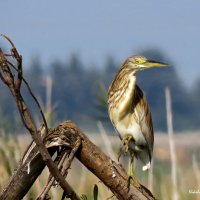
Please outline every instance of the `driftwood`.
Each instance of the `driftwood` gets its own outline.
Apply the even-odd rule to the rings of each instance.
[[[155,199],[149,190],[140,184],[136,179],[131,179],[129,182],[129,177],[121,165],[117,164],[107,156],[94,144],[87,138],[75,124],[70,121],[65,121],[55,128],[48,129],[45,118],[43,116],[44,129],[39,129],[37,128],[20,91],[21,83],[24,82],[27,86],[29,91],[33,98],[37,101],[26,81],[24,79],[22,73],[22,59],[19,55],[14,45],[8,37],[3,36],[12,44],[11,55],[17,62],[17,67],[6,58],[7,54],[4,54],[0,48],[0,78],[9,88],[14,97],[24,124],[31,134],[33,138],[33,141],[26,152],[16,171],[15,171],[8,184],[0,195],[0,200],[22,199],[25,195],[44,168],[47,165],[51,174],[48,182],[42,193],[38,197],[38,199],[46,199],[49,191],[55,180],[63,189],[63,200],[66,196],[71,199],[80,199],[79,197],[66,181],[67,172],[75,156],[84,165],[108,187],[119,200],[134,200]],[[17,74],[16,80],[10,68],[11,66],[16,70]],[[36,102],[39,107],[41,114],[43,115],[38,102]],[[51,156],[56,153],[54,161]]]

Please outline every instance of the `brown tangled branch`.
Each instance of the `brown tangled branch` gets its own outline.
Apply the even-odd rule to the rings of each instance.
[[[5,188],[0,195],[0,200],[22,199],[47,164],[50,172],[49,180],[46,186],[38,197],[38,200],[48,199],[48,192],[52,186],[56,182],[64,189],[62,199],[67,197],[73,200],[80,199],[73,189],[71,187],[65,180],[70,166],[75,156],[84,165],[108,187],[119,200],[151,200],[155,199],[149,190],[144,187],[135,179],[131,179],[129,187],[128,188],[129,177],[124,169],[107,156],[82,133],[80,129],[73,123],[69,121],[66,121],[60,124],[55,128],[48,129],[44,116],[37,99],[32,92],[27,82],[23,77],[22,63],[22,59],[11,40],[6,36],[4,36],[10,43],[12,47],[10,55],[6,54],[0,49],[0,79],[7,85],[15,99],[23,122],[25,126],[32,135],[33,141],[26,152],[21,162]],[[27,87],[29,92],[37,104],[42,115],[44,125],[37,129],[36,125],[27,105],[26,104],[20,91],[22,82],[24,82]],[[17,67],[5,57],[12,56],[17,63]],[[10,67],[14,68],[17,74],[16,79]],[[57,151],[57,156],[53,162],[51,157],[56,153]]]
[[[112,160],[100,150],[100,148],[93,144],[81,131],[75,124],[70,121],[65,121],[57,126],[57,127],[48,131],[48,134],[44,140],[45,145],[52,156],[55,152],[57,147],[59,146],[76,151],[76,156],[82,164],[86,167],[104,183],[113,193],[119,200],[153,200],[155,199],[149,190],[140,184],[138,182],[136,179],[132,179],[128,188],[128,183],[129,177],[123,167]],[[15,195],[25,194],[30,186],[35,180],[45,165],[39,153],[33,158],[30,153],[27,158],[27,162],[31,162],[30,167],[31,169],[29,174],[23,172],[27,170],[26,163],[21,165],[11,179],[10,183],[8,185],[2,195],[0,195],[0,199],[20,199],[24,196],[17,196]],[[40,197],[45,198],[44,193],[42,193]],[[71,162],[70,155],[67,162]],[[81,138],[81,146],[79,146],[79,141]],[[73,152],[71,153],[72,157],[74,156]],[[65,164],[68,166],[71,164]],[[16,186],[16,180],[18,184]],[[68,195],[72,193],[68,193]]]
[[[62,151],[61,155],[62,156],[58,157],[58,169],[60,170],[63,177],[66,177],[68,173],[68,169],[69,169],[75,156],[75,155],[81,144],[81,140],[79,137],[75,143],[75,145],[71,150],[69,154],[68,151]],[[51,175],[50,174],[49,180],[43,191],[41,193],[37,199],[38,200],[44,200],[46,196],[51,188],[55,183],[55,178]],[[63,196],[64,197],[70,197],[69,192],[67,195],[64,191]],[[68,161],[63,165],[66,160]],[[65,143],[64,141],[63,144]]]
[[[12,73],[11,68],[10,70],[10,63],[7,59],[2,50],[0,48],[0,60],[1,70],[0,77],[3,82],[7,85],[15,99],[20,115],[25,126],[31,134],[34,141],[35,142],[42,157],[49,169],[49,170],[66,193],[68,193],[68,185],[63,177],[59,171],[56,165],[52,160],[46,148],[45,148],[41,137],[39,133],[38,135],[37,128],[35,122],[25,101],[20,91],[23,78],[22,61],[22,56],[20,56],[18,52],[13,43],[7,36],[3,35],[4,39],[5,37],[11,45],[12,47],[11,52],[11,56],[16,60],[17,64],[17,76],[16,80],[15,77]],[[44,122],[46,126],[46,131],[48,130],[45,118],[43,118]],[[32,92],[31,93],[30,91],[31,95],[34,96]],[[29,86],[28,89],[31,91]],[[38,103],[39,104],[37,100],[36,103]]]

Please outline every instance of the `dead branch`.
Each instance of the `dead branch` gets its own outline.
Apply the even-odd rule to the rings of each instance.
[[[66,193],[67,193],[68,189],[68,185],[65,180],[62,176],[58,169],[56,165],[52,160],[47,150],[44,146],[40,134],[38,134],[36,125],[34,120],[25,101],[24,100],[20,90],[21,88],[21,84],[23,79],[22,73],[23,75],[22,68],[22,56],[20,56],[12,41],[6,36],[2,36],[7,39],[11,45],[12,46],[11,53],[12,57],[16,60],[17,64],[17,76],[16,80],[15,77],[12,72],[8,63],[9,62],[5,56],[2,50],[0,48],[0,70],[1,68],[0,76],[1,80],[7,85],[15,99],[20,115],[25,126],[31,134],[34,141],[35,142],[42,157],[49,169],[49,170],[56,180],[61,186]],[[46,125],[46,120],[44,122]],[[48,130],[46,126],[46,131]]]
[[[128,181],[129,177],[128,175],[121,165],[117,164],[106,155],[95,145],[84,135],[76,125],[68,121],[66,121],[60,125],[64,127],[68,127],[67,130],[68,130],[65,134],[67,133],[68,138],[70,134],[81,137],[82,141],[82,145],[78,152],[77,157],[80,161],[83,164],[94,174],[108,187],[119,200],[151,200],[155,199],[149,190],[142,185],[135,179],[131,179],[130,187],[128,187]]]
[[[68,173],[68,169],[69,169],[75,156],[75,155],[81,144],[81,140],[82,139],[78,138],[75,144],[75,145],[71,151],[69,155],[68,154],[68,152],[64,151],[63,150],[63,155],[61,155],[60,161],[58,163],[58,169],[60,170],[63,177],[66,177]],[[37,199],[40,200],[44,200],[46,195],[47,195],[52,186],[54,185],[55,181],[54,176],[53,178],[51,174],[50,175],[49,180],[46,186],[42,192]],[[66,159],[67,161],[65,165],[63,165]],[[66,198],[68,194],[65,194]],[[68,158],[66,157],[68,156]]]
[[[23,198],[31,187],[34,182],[38,177],[46,165],[38,151],[38,149],[36,145],[34,147],[33,142],[29,146],[27,151],[26,151],[24,156],[17,169],[12,176],[8,184],[5,188],[0,195],[0,200],[19,200]],[[71,141],[63,140],[62,141],[62,145],[58,142],[59,143],[53,141],[60,139],[57,137],[63,130],[60,128],[56,128],[54,129],[49,129],[48,134],[44,139],[44,143],[49,152],[52,157],[57,151],[57,157],[58,157],[64,153],[74,151],[74,150],[70,148],[72,147],[76,148],[77,147],[73,145],[77,143],[76,138],[72,139],[69,140]],[[81,200],[78,196],[68,183],[67,184],[68,189],[67,191],[67,195],[70,199],[75,200]],[[59,151],[59,146],[63,146],[62,147],[62,151]],[[69,162],[67,157],[66,159],[67,163],[72,161],[70,159]],[[28,168],[30,168],[29,174],[28,172]],[[79,138],[77,141],[80,141]]]
[[[19,200],[23,199],[23,198],[29,190],[44,168],[45,166],[45,164],[40,155],[39,153],[32,161],[31,170],[29,174],[27,172],[27,165],[21,163],[16,170],[12,176],[8,184],[1,193],[0,195],[0,199],[3,200],[12,200],[14,199]],[[49,149],[50,156],[51,155],[53,155],[55,153],[56,149],[57,148],[53,148]]]
[[[80,160],[80,162],[84,165],[104,183],[113,193],[118,199],[123,200],[153,200],[155,199],[149,190],[144,187],[135,179],[131,180],[129,188],[128,187],[128,181],[129,177],[126,172],[121,165],[116,163],[107,156],[96,146],[78,129],[76,125],[69,121],[65,121],[58,126],[54,129],[50,129],[46,138],[45,139],[45,146],[54,153],[56,146],[66,146],[71,149],[75,148],[78,141],[80,137],[82,142],[75,156]],[[10,183],[0,196],[0,199],[20,199],[22,198],[17,198],[19,194],[25,194],[30,186],[35,180],[41,171],[43,166],[44,168],[44,163],[41,158],[40,154],[38,154],[33,158],[30,153],[30,159],[32,159],[30,167],[30,174],[25,173],[27,170],[27,162],[19,167],[15,174],[11,179]],[[28,187],[26,183],[24,187],[24,181],[29,183]],[[13,188],[18,191],[13,193],[13,192]],[[30,162],[30,161],[28,156],[27,161]],[[17,179],[17,185],[15,184]]]
[[[51,188],[55,183],[55,181],[54,177],[50,174],[48,180],[47,185],[46,185],[41,193],[37,198],[37,200],[45,200],[46,196]],[[65,160],[68,155],[68,152],[63,151],[62,156],[61,154],[61,158],[59,158],[58,164],[58,168],[60,172],[61,170],[61,168]]]
[[[42,134],[42,130],[37,130],[34,120],[21,94],[20,89],[22,82],[25,81],[22,75],[22,58],[18,53],[14,45],[10,39],[6,37],[12,46],[11,54],[18,64],[16,68],[10,64],[2,50],[0,48],[0,79],[7,85],[15,99],[23,122],[25,126],[34,138],[29,150],[26,151],[24,158],[17,169],[6,187],[0,195],[0,200],[22,199],[41,172],[46,165],[47,165],[51,173],[63,189],[64,193],[63,197],[65,196],[75,200],[80,199],[70,186],[64,179],[71,164],[74,157],[75,156],[112,191],[115,196],[120,200],[151,200],[155,199],[149,190],[140,184],[136,179],[132,179],[129,186],[129,177],[124,169],[107,156],[84,135],[76,125],[69,121],[62,122],[58,127],[49,130],[46,124],[45,127],[44,134]],[[17,72],[17,77],[15,77],[10,68],[10,66],[15,68]],[[51,157],[57,150],[57,158],[53,161]],[[44,191],[42,198],[44,198],[49,190],[50,186],[46,186],[48,191]],[[49,184],[52,185],[54,180],[50,178]],[[57,161],[61,174],[59,171],[55,161]],[[62,151],[59,151],[59,147],[61,147]],[[28,92],[32,93],[31,90]],[[66,154],[69,155],[67,158]]]

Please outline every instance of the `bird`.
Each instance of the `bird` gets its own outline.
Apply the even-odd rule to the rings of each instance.
[[[134,157],[140,160],[143,163],[142,170],[145,171],[151,168],[151,161],[153,152],[154,138],[154,134],[152,118],[149,105],[146,98],[144,94],[137,84],[136,77],[137,72],[142,70],[147,69],[154,67],[164,67],[168,65],[161,62],[150,60],[145,57],[141,55],[134,55],[127,58],[118,71],[109,87],[108,92],[108,114],[111,121],[114,127],[117,131],[122,141],[122,145],[125,153],[129,153],[131,158],[129,168],[129,175],[132,176],[134,175],[133,171]]]

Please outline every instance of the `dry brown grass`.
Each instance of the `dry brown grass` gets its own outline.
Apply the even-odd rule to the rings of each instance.
[[[188,190],[200,190],[199,180],[200,174],[200,139],[198,141],[199,133],[187,133],[183,134],[175,134],[175,141],[178,170],[178,191],[181,199],[195,200],[200,199],[200,194],[190,194]],[[159,199],[170,200],[172,191],[171,184],[171,178],[170,159],[168,137],[167,135],[160,134],[156,134],[155,137],[154,160],[153,175],[153,194]],[[26,147],[30,143],[30,138],[20,135],[16,137],[3,135],[1,133],[0,142],[0,189],[1,191],[6,184],[13,171],[17,166],[18,161],[20,160]],[[79,195],[86,194],[88,199],[92,199],[92,193],[94,184],[97,184],[99,189],[99,199],[102,200],[106,199],[112,196],[111,192],[92,174],[76,160],[71,167],[69,175],[67,179]],[[24,199],[36,198],[37,195],[45,184],[48,176],[48,171],[46,168],[39,178],[34,184],[28,194]],[[109,147],[106,148],[100,133],[88,135],[92,141],[103,149],[107,153]],[[135,171],[136,176],[144,185],[148,186],[148,174],[141,171],[139,163],[138,165],[137,163]],[[109,137],[112,144],[112,149],[116,152],[119,146],[119,138],[111,136]],[[62,193],[59,187],[55,187],[50,194],[53,199],[58,199]],[[123,166],[127,166],[127,158],[122,158],[120,162],[123,162]],[[113,159],[117,160],[117,152],[112,155],[110,155]]]

